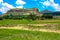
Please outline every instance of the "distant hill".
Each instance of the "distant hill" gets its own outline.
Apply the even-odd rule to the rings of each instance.
[[[40,14],[40,13],[37,8],[31,8],[25,9],[21,9],[15,8],[17,9],[12,9],[7,12],[8,13],[3,14],[3,16],[6,15],[11,15],[9,14],[16,15],[24,15],[35,14]]]
[[[6,13],[2,14],[1,18],[2,17],[4,19],[33,19],[31,20],[37,19],[41,19],[42,14],[41,16],[42,13],[39,12],[37,8],[33,8],[25,9],[19,9],[15,8],[17,9],[12,9],[10,10]]]
[[[35,18],[38,19],[49,18],[47,19],[52,18],[54,18],[52,17],[57,18],[58,17],[59,19],[60,15],[60,11],[52,12],[48,10],[44,10],[40,12],[39,12],[37,8],[31,8],[25,9],[21,9],[15,8],[17,9],[12,9],[8,11],[8,12],[1,15],[2,18],[7,19],[29,19],[29,18],[34,20]],[[34,15],[33,16],[33,14],[34,14]]]
[[[57,11],[53,12],[48,10],[44,10],[40,12],[44,14],[49,14],[50,13],[54,16],[60,16],[60,11]]]
[[[37,8],[33,8],[23,9],[19,8],[21,9],[16,8],[14,9],[9,10],[7,13],[6,13],[1,16],[8,15],[25,15],[34,14],[38,14],[38,15],[50,13],[54,16],[60,16],[60,11],[53,12],[48,10],[44,10],[40,12],[39,12]]]
[[[60,11],[57,11],[52,13],[54,14],[52,15],[56,16],[60,16]]]
[[[41,13],[52,13],[52,12],[48,10],[45,10],[41,11]]]
[[[32,13],[34,12],[35,13],[39,12],[38,11],[38,9],[34,8],[30,8],[28,9],[12,9],[7,12],[9,13],[10,12],[17,13],[18,12],[20,14]]]

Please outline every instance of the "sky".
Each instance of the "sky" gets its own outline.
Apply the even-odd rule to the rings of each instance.
[[[40,11],[46,10],[47,9],[51,11],[60,11],[60,0],[0,0],[0,13],[5,13],[9,10],[15,8],[26,8],[24,9],[31,8],[36,8]]]

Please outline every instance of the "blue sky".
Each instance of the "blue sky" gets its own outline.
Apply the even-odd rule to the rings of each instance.
[[[46,9],[47,9],[51,11],[60,11],[60,0],[0,0],[0,13],[3,12],[1,13],[5,13],[9,10],[15,8],[38,8],[40,10],[38,11],[42,11]]]

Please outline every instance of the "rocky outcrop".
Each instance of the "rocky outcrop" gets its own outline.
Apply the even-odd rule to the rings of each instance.
[[[16,12],[25,13],[34,13],[32,12],[37,13],[39,12],[38,9],[34,8],[29,8],[31,9],[12,9],[7,12],[11,12],[18,13]]]

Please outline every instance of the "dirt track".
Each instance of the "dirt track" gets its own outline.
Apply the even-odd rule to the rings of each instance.
[[[36,31],[47,32],[59,33],[60,35],[60,30],[56,30],[44,29],[32,29],[26,28],[22,26],[21,27],[17,26],[19,27],[0,27],[0,29],[12,29],[23,30],[34,31]]]

